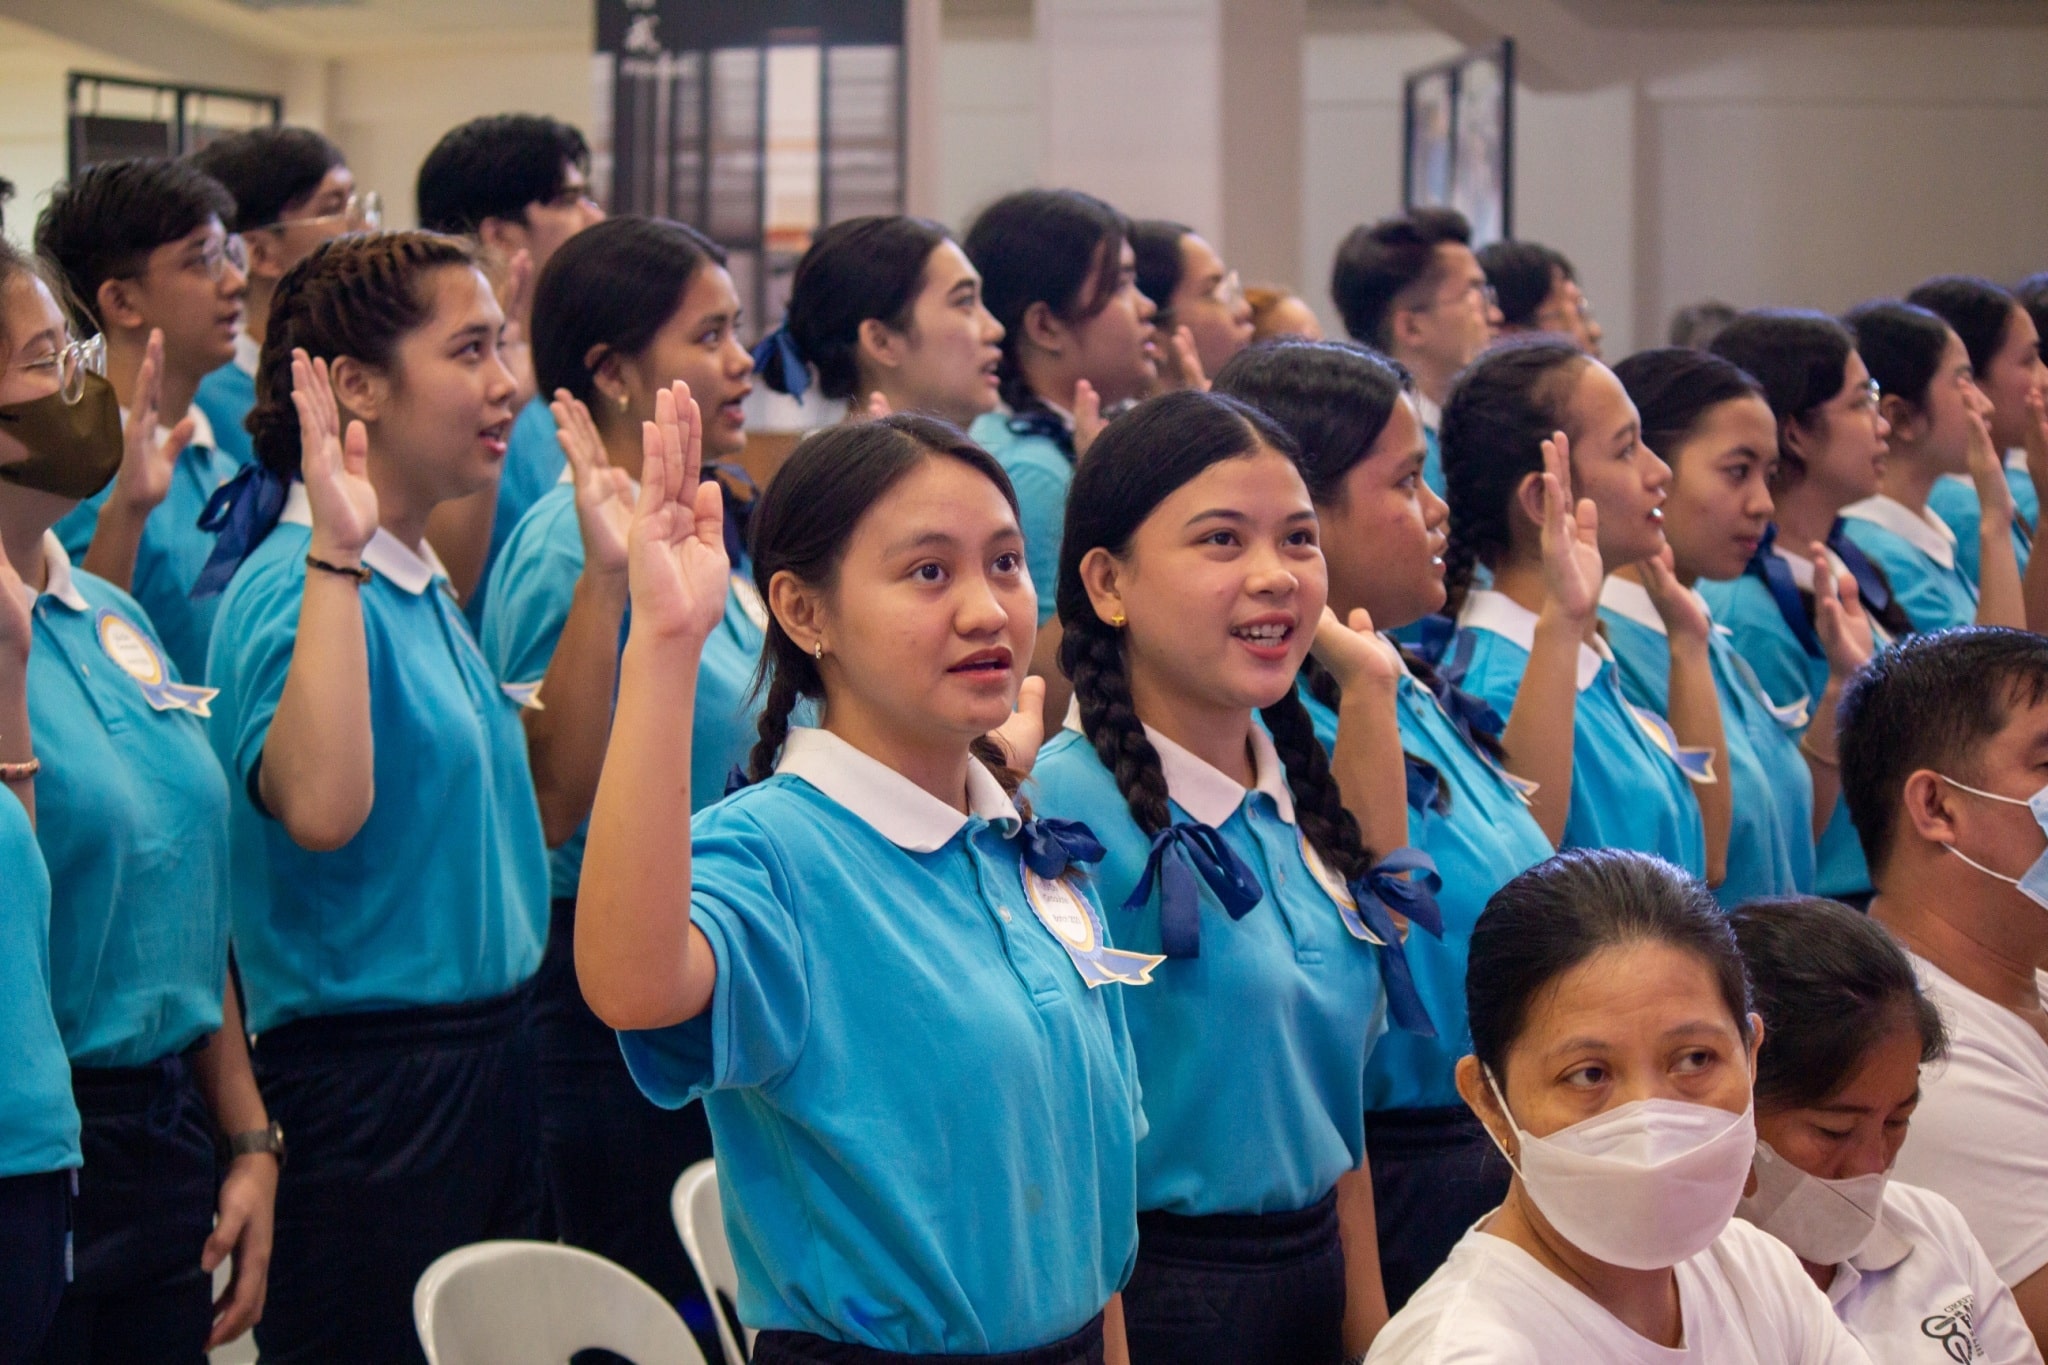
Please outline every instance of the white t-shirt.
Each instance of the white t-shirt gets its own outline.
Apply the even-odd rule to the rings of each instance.
[[[1954,1205],[1939,1194],[1894,1180],[1887,1186],[1882,1215],[1884,1226],[1911,1245],[1903,1259],[1882,1268],[1861,1264],[1862,1256],[1838,1267],[1827,1295],[1838,1315],[1878,1365],[1948,1365],[1958,1361],[1991,1365],[2041,1365],[2042,1357],[2012,1295]]]
[[[1922,1082],[1922,1099],[1894,1168],[1894,1177],[1937,1192],[1955,1204],[2007,1286],[2016,1286],[2048,1263],[2048,1042],[2022,1017],[1965,987],[1917,955],[1913,960],[1924,990],[1938,1004],[1950,1032],[1950,1057],[1927,1070]],[[2037,977],[2044,1001],[2048,1001],[2048,979]]]
[[[1462,1237],[1449,1258],[1377,1337],[1368,1357],[1369,1365],[1713,1365],[1869,1365],[1869,1357],[1841,1323],[1796,1258],[1782,1243],[1745,1222],[1736,1219],[1707,1250],[1676,1267],[1685,1345],[1670,1349],[1646,1339],[1517,1246],[1476,1228]]]

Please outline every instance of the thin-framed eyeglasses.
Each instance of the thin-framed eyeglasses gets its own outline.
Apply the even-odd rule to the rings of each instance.
[[[328,229],[338,226],[347,231],[376,231],[381,228],[383,214],[381,196],[376,190],[351,193],[342,210],[314,217],[274,221],[245,231],[277,231],[295,227],[306,226]]]
[[[58,390],[67,406],[75,404],[82,398],[87,374],[105,375],[105,338],[102,333],[83,340],[74,340],[45,356],[23,362],[23,368],[37,373],[52,372],[57,376]]]

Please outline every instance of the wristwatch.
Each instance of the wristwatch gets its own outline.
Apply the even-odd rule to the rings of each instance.
[[[274,1118],[267,1127],[233,1134],[227,1138],[226,1147],[229,1160],[245,1155],[263,1153],[271,1155],[276,1159],[281,1171],[286,1159],[286,1143],[281,1125]]]

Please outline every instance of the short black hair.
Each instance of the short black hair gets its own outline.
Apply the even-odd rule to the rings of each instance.
[[[1946,1053],[1947,1034],[1938,1009],[1921,989],[1910,960],[1881,924],[1839,902],[1815,896],[1750,900],[1730,915],[1751,984],[1755,1007],[1766,1025],[1754,1088],[1758,1110],[1781,1111],[1824,1104],[1852,1080],[1867,1051],[1901,1023],[1912,1027],[1919,1037],[1921,1063],[1934,1062]]]
[[[35,224],[34,249],[59,269],[75,310],[96,327],[105,327],[97,312],[97,290],[106,280],[134,277],[145,268],[149,254],[167,243],[176,242],[216,217],[224,225],[235,216],[235,200],[219,182],[187,162],[157,157],[104,162],[90,167],[56,190]]]
[[[1354,228],[1339,245],[1332,271],[1331,294],[1351,337],[1385,351],[1391,346],[1387,325],[1397,298],[1417,284],[1435,280],[1439,273],[1436,247],[1445,244],[1470,246],[1472,228],[1464,215],[1454,209],[1431,207]]]
[[[1877,654],[1851,679],[1840,705],[1838,726],[1842,792],[1874,878],[1879,876],[1895,843],[1904,782],[1913,772],[1927,768],[1968,778],[1975,773],[1977,750],[2005,726],[2014,707],[2048,701],[2048,637],[2011,628],[1967,626],[1908,637]]]
[[[1977,374],[1985,375],[2008,337],[2016,301],[2006,290],[1986,278],[1963,275],[1946,275],[1929,279],[1912,290],[1905,301],[1927,309],[1943,318],[1961,336]]]
[[[1708,349],[1744,370],[1760,383],[1780,428],[1778,487],[1788,486],[1805,477],[1805,463],[1783,438],[1787,424],[1794,422],[1811,428],[1824,405],[1840,393],[1846,381],[1850,357],[1855,353],[1854,336],[1841,322],[1815,310],[1755,310],[1741,315],[1719,331]]]
[[[1921,306],[1887,299],[1859,305],[1842,318],[1855,337],[1857,349],[1882,392],[1902,399],[1916,409],[1925,408],[1929,389],[1940,369],[1952,328],[1943,318]]]
[[[299,127],[278,126],[257,128],[219,138],[188,155],[189,164],[223,184],[235,201],[233,220],[224,223],[230,231],[242,232],[273,225],[287,212],[302,206],[317,190],[329,172],[346,163],[341,149],[317,130]]]
[[[1533,1005],[1556,980],[1606,948],[1639,943],[1659,943],[1690,953],[1708,970],[1743,1040],[1750,1038],[1748,979],[1728,918],[1702,883],[1668,862],[1648,854],[1612,848],[1585,848],[1564,851],[1516,876],[1490,898],[1471,935],[1465,991],[1474,1055],[1505,1089],[1504,1059],[1524,1030]]]
[[[1529,241],[1497,241],[1481,249],[1476,256],[1495,293],[1506,326],[1534,328],[1538,311],[1560,281],[1576,281],[1576,273],[1569,260],[1553,248]]]
[[[487,218],[521,222],[528,205],[553,199],[563,190],[569,165],[587,174],[591,155],[583,134],[573,126],[545,115],[501,114],[473,119],[445,133],[421,165],[416,186],[418,218],[423,229],[454,234],[475,234]]]

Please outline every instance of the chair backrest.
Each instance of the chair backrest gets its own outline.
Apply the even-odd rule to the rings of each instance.
[[[672,1191],[672,1215],[686,1253],[711,1300],[721,1342],[731,1365],[742,1365],[747,1360],[757,1332],[750,1329],[744,1331],[746,1350],[734,1338],[738,1289],[738,1276],[725,1231],[714,1160],[702,1160],[686,1169]]]
[[[430,1365],[566,1365],[573,1353],[589,1349],[607,1349],[641,1365],[705,1365],[701,1351],[677,1312],[651,1287],[617,1264],[581,1249],[541,1242],[489,1241],[460,1248],[434,1260],[417,1283],[413,1300],[416,1328]]]

